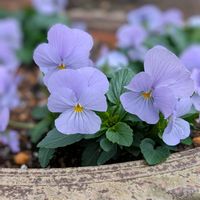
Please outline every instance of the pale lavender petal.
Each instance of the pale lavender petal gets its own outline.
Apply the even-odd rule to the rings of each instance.
[[[77,99],[74,92],[70,89],[66,88],[57,88],[57,90],[55,91],[49,96],[48,101],[48,109],[52,112],[59,112],[57,113],[63,112],[67,109],[68,109],[76,105],[77,101]]]
[[[128,21],[133,24],[139,24],[145,26],[148,30],[153,31],[155,31],[159,29],[163,22],[162,19],[162,14],[160,10],[156,6],[152,5],[149,4],[134,10],[130,12],[129,11],[128,17]]]
[[[172,146],[176,145],[180,143],[180,140],[184,139],[188,137],[189,137],[190,133],[190,126],[188,122],[180,118],[170,119],[169,123],[164,131],[162,138],[164,142],[168,145]]]
[[[86,79],[81,73],[77,73],[77,71],[75,70],[70,69],[66,69],[64,70],[60,70],[54,73],[49,79],[47,85],[50,92],[50,93],[54,93],[58,88],[66,88],[66,87],[72,90],[73,90],[76,95],[77,98],[79,98],[81,94],[81,93],[88,85],[88,83]]]
[[[48,40],[50,45],[52,45],[59,54],[65,63],[65,64],[71,66],[73,63],[77,68],[79,68],[75,65],[78,64],[79,59],[88,59],[89,55],[89,51],[90,51],[93,45],[93,40],[91,36],[87,33],[83,31],[76,29],[71,29],[64,25],[60,24],[57,24],[52,27],[51,28],[48,33]],[[76,56],[79,54],[80,58]],[[80,66],[83,67],[85,66]]]
[[[46,74],[47,73],[50,71],[55,70],[62,62],[61,58],[59,56],[58,51],[57,53],[53,47],[45,43],[40,45],[35,49],[34,53],[33,58],[35,62],[40,68],[41,71]]]
[[[65,8],[68,2],[68,0],[32,0],[33,7],[37,10],[36,11],[44,15],[49,15],[58,14],[63,11],[64,11]]]
[[[191,109],[192,105],[192,101],[191,98],[187,97],[189,98],[183,98],[178,101],[177,101],[176,105],[175,114],[176,117],[181,117],[187,114],[188,114]],[[200,102],[199,104],[200,107]],[[198,100],[200,101],[200,99]]]
[[[196,93],[200,94],[200,67],[199,69],[195,68],[192,70],[191,79],[193,80],[194,84],[194,88]]]
[[[200,69],[200,45],[195,44],[195,45],[190,46],[186,49],[182,53],[180,58],[184,65],[191,71],[194,69]]]
[[[154,82],[154,86],[166,86],[172,90],[174,94],[177,98],[181,98],[191,96],[194,91],[193,82],[190,77],[190,73],[188,72],[181,62],[174,54],[165,48],[160,46],[156,46],[148,51],[145,57],[144,66],[145,72],[149,74],[153,78]]]
[[[0,41],[0,67],[5,68],[11,72],[16,72],[16,71],[18,68],[20,64],[20,63],[17,57],[16,58],[16,53],[11,49],[10,48],[5,42],[1,41]]]
[[[196,92],[191,98],[192,103],[197,111],[200,111],[200,97]]]
[[[82,94],[79,99],[79,102],[83,107],[84,108],[88,110],[91,110],[105,112],[107,109],[107,103],[105,95],[103,94],[99,91],[97,89],[87,88],[82,93]]]
[[[158,108],[163,114],[165,118],[168,118],[173,112],[175,108],[176,100],[176,99],[172,91],[166,87],[158,87],[160,88],[155,88],[155,89],[152,94],[154,101],[154,106]]]
[[[87,82],[87,86],[91,88],[91,89],[95,89],[104,94],[108,91],[109,87],[109,83],[107,78],[106,75],[99,70],[95,68],[89,67],[85,67],[77,70],[78,71],[80,75],[79,76],[84,78]]]
[[[128,89],[135,92],[148,92],[152,90],[152,87],[153,83],[152,79],[148,74],[144,72],[141,72],[137,74],[132,78],[131,82],[125,87]]]
[[[166,25],[171,25],[182,26],[183,24],[183,14],[180,10],[176,9],[170,9],[166,11],[163,14],[163,23]]]
[[[10,50],[15,50],[21,48],[22,44],[22,33],[19,21],[14,18],[5,18],[0,20],[0,43],[6,43]]]
[[[146,39],[147,35],[146,31],[144,30],[142,26],[137,25],[133,25],[127,24],[128,25],[124,25],[118,29],[117,34],[118,46],[122,48],[137,47],[141,45],[144,41]]]
[[[13,130],[11,130],[8,134],[9,139],[8,140],[8,144],[10,148],[13,153],[16,153],[20,151],[20,147],[19,136],[17,132]]]
[[[1,132],[6,130],[6,129],[8,125],[10,116],[10,112],[8,108],[4,107],[6,108],[1,108],[0,115],[0,130]]]
[[[158,122],[159,118],[159,111],[158,109],[154,107],[152,99],[146,100],[144,99],[140,93],[132,92],[129,92],[122,94],[120,97],[121,102],[125,110],[130,113],[133,114],[137,115],[140,119],[150,124],[155,124]]]
[[[83,134],[94,134],[100,130],[101,122],[101,120],[93,111],[85,110],[82,112],[77,113],[72,109],[68,109],[58,117],[55,122],[55,127],[56,125],[57,130],[64,134],[78,134],[76,133]]]

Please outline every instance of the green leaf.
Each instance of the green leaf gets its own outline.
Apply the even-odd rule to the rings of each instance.
[[[38,156],[40,164],[43,168],[47,167],[50,161],[53,157],[55,152],[55,149],[41,148],[39,150],[39,154]]]
[[[188,146],[192,145],[193,141],[192,141],[191,137],[189,137],[183,140],[181,140],[181,143],[185,145],[189,145]]]
[[[115,145],[109,150],[111,151],[105,152],[106,151],[101,152],[101,153],[97,161],[97,165],[101,165],[105,163],[110,160],[110,159],[116,155],[117,151],[117,146]]]
[[[103,138],[102,140],[101,138],[100,145],[101,147],[105,152],[109,152],[112,148],[113,147],[113,143],[110,142],[107,138]]]
[[[47,116],[49,112],[47,106],[37,106],[39,107],[35,107],[32,112],[33,113],[31,113],[33,118],[37,120],[43,119],[43,118]]]
[[[63,134],[59,132],[54,128],[54,129],[50,131],[47,135],[37,146],[37,147],[46,148],[54,148],[63,147],[69,145],[70,145],[79,141],[82,139],[83,139],[83,135],[79,134],[73,134],[69,135]]]
[[[85,149],[82,155],[82,166],[93,166],[97,165],[97,161],[99,157],[101,150],[99,145],[100,144],[96,142],[96,143],[89,144]]]
[[[126,69],[128,68],[124,69],[123,69],[116,72],[111,79],[110,84],[109,90],[107,94],[107,96],[110,102],[112,102],[114,104],[120,104],[120,96],[125,90],[124,86],[128,85],[128,84],[131,80],[134,74],[134,72],[130,69]]]
[[[152,139],[146,138],[141,142],[140,147],[141,151],[146,161],[149,165],[154,165],[160,163],[164,161],[169,157],[170,153],[169,149],[165,146],[159,146],[155,148],[154,149],[155,143]]]
[[[116,143],[123,146],[131,146],[131,145],[133,142],[133,132],[131,128],[126,124],[122,122],[120,122],[118,123],[111,128],[108,129],[106,133],[106,135],[107,139],[113,143]]]
[[[52,121],[51,119],[47,117],[48,118],[45,118],[41,121],[32,129],[31,129],[29,133],[30,133],[31,140],[33,143],[37,143],[45,133],[49,130],[49,126],[51,125]]]

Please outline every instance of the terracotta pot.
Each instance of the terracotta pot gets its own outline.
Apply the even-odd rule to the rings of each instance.
[[[142,161],[131,162],[119,164],[107,165],[96,167],[69,168],[63,169],[30,169],[26,170],[18,169],[0,169],[0,199],[5,200],[20,200],[24,199],[29,200],[44,200],[48,199],[65,200],[118,200],[180,200],[200,200],[200,148],[195,148],[195,149],[173,154],[167,161],[159,165],[153,166],[148,166]]]

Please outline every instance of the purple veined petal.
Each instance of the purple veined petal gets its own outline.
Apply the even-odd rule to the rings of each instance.
[[[194,69],[200,69],[200,45],[194,44],[196,45],[192,45],[183,51],[183,53],[182,53],[180,58],[183,63],[187,68],[188,70],[192,71]]]
[[[6,129],[8,125],[10,116],[10,112],[8,108],[4,107],[6,108],[1,108],[0,115],[0,130],[1,132],[6,130]]]
[[[194,88],[196,93],[200,94],[200,67],[199,69],[195,68],[192,70],[191,79],[193,80],[194,84]]]
[[[52,46],[48,44],[44,43],[43,43],[36,48],[34,52],[33,58],[36,64],[39,66],[41,71],[46,74],[47,73],[50,71],[54,71],[59,65],[62,61],[58,54]]]
[[[188,137],[189,137],[190,133],[190,126],[188,122],[180,118],[176,118],[174,119],[170,119],[170,120],[165,130],[164,131],[162,138],[164,142],[168,145],[172,146],[176,145],[180,143],[180,140],[184,139]]]
[[[183,24],[183,13],[178,9],[170,9],[166,11],[163,14],[163,22],[165,25],[169,25],[182,26]]]
[[[108,91],[109,87],[109,83],[107,78],[105,74],[99,70],[95,68],[89,67],[85,67],[77,70],[80,74],[80,76],[83,76],[87,81],[87,86],[91,88],[91,89],[95,89],[104,94]]]
[[[83,91],[82,94],[79,99],[79,102],[85,109],[90,110],[104,112],[107,110],[107,103],[105,95],[101,92],[94,88],[89,88],[89,87]]]
[[[165,118],[168,118],[173,112],[175,108],[176,103],[176,99],[172,91],[166,87],[158,87],[160,88],[155,88],[155,89],[152,93],[152,94],[154,101],[154,106],[158,108],[163,114]]]
[[[55,122],[55,127],[56,125],[57,130],[64,134],[78,134],[76,133],[83,134],[94,134],[100,130],[101,122],[101,120],[93,111],[85,110],[82,112],[74,112],[74,110],[72,109],[68,109],[57,118]]]
[[[58,88],[64,88],[66,87],[72,90],[73,90],[76,95],[77,98],[79,98],[83,90],[88,87],[88,83],[85,77],[83,76],[75,70],[69,69],[63,69],[65,70],[60,70],[51,75],[51,76],[48,80],[47,87],[48,85],[48,91],[49,89],[50,93],[54,93]]]
[[[189,113],[191,109],[192,105],[192,101],[191,98],[187,97],[189,98],[183,98],[178,101],[177,100],[175,111],[175,116],[177,117],[181,117]]]
[[[48,32],[48,41],[51,46],[54,47],[55,51],[64,59],[65,56],[69,56],[70,52],[74,49],[76,42],[76,38],[72,30],[74,29],[71,29],[68,27],[62,24],[57,24],[53,26],[52,26]]]
[[[20,147],[19,136],[17,132],[13,130],[11,130],[8,134],[9,139],[8,140],[8,144],[10,148],[13,153],[16,153],[20,151]]]
[[[130,113],[136,115],[142,120],[150,124],[155,124],[158,122],[159,118],[159,110],[156,108],[155,108],[151,99],[147,100],[146,100],[142,97],[140,93],[132,92],[129,92],[122,94],[120,97],[121,102],[125,110]]]
[[[92,49],[93,44],[93,40],[91,36],[87,33],[81,30],[75,29],[71,29],[64,25],[60,24],[55,24],[57,25],[52,26],[48,33],[48,38],[49,44],[53,46],[65,62],[65,64],[70,66],[71,67],[70,65],[77,64],[76,60],[80,60],[79,59],[80,56],[83,60],[82,56],[83,57],[88,59],[90,50]],[[76,56],[79,55],[79,57]],[[76,67],[76,66],[77,65],[73,66]]]
[[[191,101],[197,111],[200,111],[200,96],[196,93],[191,97]]]
[[[165,48],[161,46],[156,46],[148,51],[145,57],[144,66],[145,72],[147,73],[153,78],[155,87],[162,86],[166,86],[172,90],[177,98],[181,98],[191,96],[194,91],[193,81],[191,80],[189,71],[186,70],[186,69],[178,58],[171,52]]]
[[[51,112],[55,112],[59,113],[63,112],[67,109],[71,108],[76,105],[77,101],[77,99],[74,92],[70,89],[66,88],[57,88],[57,90],[52,93],[51,94],[48,99],[48,108]]]
[[[147,34],[143,27],[139,25],[135,25],[127,24],[119,28],[119,31],[118,29],[117,34],[118,46],[121,48],[137,47],[141,45],[143,43],[147,36]]]
[[[132,91],[135,92],[148,92],[152,90],[153,82],[152,78],[146,73],[145,72],[141,72],[137,74],[132,78],[132,79],[130,83],[126,86],[127,89]]]

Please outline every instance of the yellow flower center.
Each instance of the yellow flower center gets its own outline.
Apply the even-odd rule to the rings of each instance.
[[[151,98],[151,91],[147,92],[143,92],[142,95],[145,100],[146,98],[146,100]]]
[[[78,103],[75,107],[74,105],[74,111],[77,112],[83,112],[84,108]]]
[[[66,69],[65,64],[62,64],[58,66],[58,69],[61,70]]]

